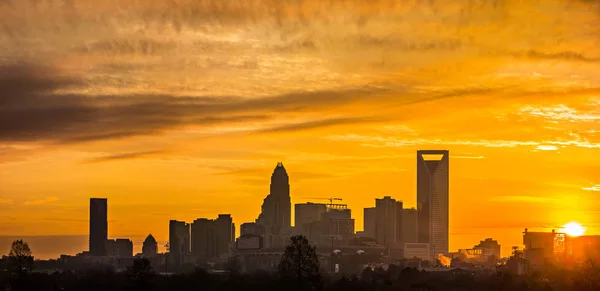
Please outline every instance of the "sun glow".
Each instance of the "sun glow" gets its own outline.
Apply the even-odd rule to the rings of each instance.
[[[585,233],[586,229],[585,227],[584,227],[580,224],[576,222],[570,222],[566,224],[560,230],[570,236],[581,236]]]

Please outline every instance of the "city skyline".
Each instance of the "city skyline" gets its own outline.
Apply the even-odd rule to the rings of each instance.
[[[423,209],[423,206],[417,204],[417,208],[403,208],[403,201],[395,199],[389,196],[381,198],[375,198],[376,207],[365,207],[363,220],[368,210],[374,210],[373,215],[378,215],[372,219],[376,220],[374,232],[370,237],[365,228],[359,236],[365,235],[378,241],[382,241],[381,245],[389,247],[396,245],[397,248],[400,242],[414,243],[416,242],[429,244],[430,248],[429,254],[447,254],[464,248],[467,246],[458,246],[457,249],[450,250],[442,248],[436,249],[429,239],[419,241],[419,222],[414,227],[416,232],[414,236],[414,240],[405,240],[403,237],[407,230],[412,227],[406,220],[405,211],[415,211],[415,219],[412,223],[425,219],[418,217],[418,209]],[[206,237],[204,235],[198,236],[200,233],[195,234],[194,225],[199,221],[203,223],[219,223],[220,219],[226,217],[232,226],[231,230],[225,230],[232,235],[224,241],[229,242],[234,242],[237,237],[241,235],[239,231],[235,228],[235,224],[233,218],[230,214],[218,214],[218,220],[212,220],[202,217],[200,217],[189,223],[185,221],[171,220],[169,223],[169,239],[168,243],[174,258],[181,256],[183,262],[183,256],[193,255],[203,257],[198,251],[198,249],[194,250],[194,244],[199,244],[198,239],[202,239],[203,249],[210,252],[211,248],[215,252],[223,253],[224,248],[219,251],[216,245],[209,246],[205,239],[216,239],[213,234]],[[430,187],[440,187],[439,183],[447,183],[449,171],[448,160],[450,156],[448,150],[417,150],[417,185],[427,186],[427,189],[420,192],[430,195],[437,195],[431,192]],[[108,247],[112,249],[109,253],[114,254],[120,251],[113,247],[110,243],[115,244],[115,239],[108,239],[108,217],[107,219],[108,207],[107,198],[89,198],[89,254],[93,256],[105,256]],[[266,215],[280,218],[272,218],[268,221],[263,220],[262,224],[257,222],[260,221],[257,217],[256,222],[247,222],[253,224],[260,225],[263,229],[262,233],[271,234],[281,234],[287,237],[294,233],[298,233],[302,234],[306,229],[296,228],[295,220],[293,224],[294,229],[290,228],[280,228],[275,221],[285,221],[285,214],[282,216],[278,213],[286,213],[284,204],[282,209],[275,204],[268,203],[266,208],[265,203],[271,195],[267,195],[262,206],[263,214],[266,209]],[[270,198],[282,198],[277,196],[282,194],[288,198],[283,199],[289,202],[291,197],[290,190],[289,177],[284,167],[282,162],[278,162],[271,176],[270,189],[274,195]],[[346,207],[346,204],[331,204],[336,200],[344,200],[341,198],[327,198],[311,197],[312,202],[301,203],[289,204],[287,206],[291,212],[294,207],[297,211],[299,206],[313,206],[323,206],[323,210],[330,205],[333,207],[338,206]],[[555,230],[573,233],[584,234],[587,228],[577,230],[578,225],[573,226],[572,223],[564,225],[564,229],[551,228],[553,233]],[[143,250],[142,246],[133,244],[130,248],[134,248],[128,252],[125,245],[125,254],[130,253],[141,253]],[[321,216],[325,212],[317,210],[317,213],[309,215],[309,221],[315,221],[316,217]],[[448,187],[446,184],[441,190],[448,200]],[[116,243],[123,242],[131,244],[131,239],[116,239]],[[329,200],[330,204],[314,202],[320,199]],[[504,245],[505,252],[516,245]],[[437,182],[430,182],[430,179],[436,176]],[[395,237],[391,239],[385,237],[389,234]],[[352,216],[353,233],[354,231],[354,216]],[[150,233],[146,239],[150,238],[154,239]],[[350,217],[350,208],[348,208],[348,217]],[[419,177],[421,171],[425,176]],[[185,233],[186,238],[179,237]],[[377,211],[378,207],[382,207],[380,212]],[[97,248],[102,245],[104,250]],[[392,217],[389,211],[394,211]],[[389,229],[388,223],[393,223]],[[445,234],[447,242],[448,231]],[[183,233],[181,227],[186,228]],[[415,196],[419,196],[418,190]],[[397,215],[401,218],[393,218]],[[194,236],[196,236],[196,242],[194,242]],[[96,247],[93,247],[94,240]],[[214,231],[219,231],[217,227]],[[247,223],[241,222],[242,225]],[[104,246],[101,242],[105,242]],[[168,251],[165,247],[164,251]],[[174,262],[178,262],[177,258]],[[87,252],[88,250],[81,250]]]
[[[0,236],[88,235],[89,227],[89,197],[108,197],[108,238],[132,238],[136,252],[150,232],[162,248],[168,237],[168,220],[192,222],[199,217],[215,218],[219,213],[231,213],[237,226],[258,218],[275,162],[283,160],[290,177],[291,205],[310,201],[309,197],[342,197],[352,212],[357,231],[363,227],[363,208],[373,206],[374,199],[388,196],[402,201],[405,208],[417,207],[415,153],[419,149],[451,150],[449,250],[470,247],[489,236],[501,242],[504,254],[511,245],[520,245],[522,228],[551,231],[573,220],[587,227],[587,234],[600,234],[600,127],[600,64],[599,1],[567,0],[529,1],[283,1],[267,0],[235,1],[176,1],[170,6],[161,1],[103,0],[45,1],[6,1],[0,3],[0,48],[0,174]]]

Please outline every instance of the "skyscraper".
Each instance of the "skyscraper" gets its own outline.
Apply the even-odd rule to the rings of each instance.
[[[421,150],[417,152],[417,181],[418,243],[429,243],[431,252],[435,256],[440,253],[448,255],[449,247],[449,151],[445,150]]]
[[[402,212],[403,236],[403,241],[406,243],[418,243],[417,228],[417,211],[414,207],[409,209],[403,209]]]
[[[216,232],[215,230],[216,238],[216,251],[217,257],[228,253],[229,249],[229,245],[234,241],[234,226],[232,218],[230,214],[219,214],[217,219],[215,220],[215,224]]]
[[[199,218],[194,221],[191,225],[191,251],[194,256],[196,256],[198,260],[203,261],[216,257],[217,252],[216,247],[216,231],[215,227],[214,220],[209,219],[205,218]]]
[[[339,239],[346,239],[353,236],[355,231],[355,221],[351,217],[351,210],[344,208],[342,209],[330,209],[326,212],[321,215],[320,228],[320,232],[321,236],[326,236],[330,237],[333,236]]]
[[[270,193],[264,200],[261,213],[257,219],[257,223],[265,227],[267,233],[278,234],[288,233],[291,229],[291,210],[290,191],[289,178],[283,165],[280,161],[274,170],[271,178]]]
[[[309,233],[309,227],[311,223],[321,221],[321,215],[327,211],[327,208],[325,204],[315,203],[311,203],[307,203],[295,204],[295,233],[301,234],[308,237]]]
[[[388,247],[390,247],[397,243],[402,242],[403,232],[402,216],[403,202],[401,201],[397,201],[389,196],[386,196],[381,199],[376,199],[376,237],[378,244]]]
[[[133,242],[129,239],[120,238],[118,239],[113,239],[107,240],[106,245],[108,256],[122,258],[129,258],[133,257]]]
[[[107,256],[107,250],[108,229],[107,216],[107,198],[90,198],[90,217],[89,224],[90,222],[89,235],[89,253],[93,256]]]
[[[363,231],[364,236],[371,238],[376,238],[377,216],[377,212],[375,207],[370,207],[372,208],[364,208],[364,224],[363,228],[364,232]]]
[[[205,261],[216,258],[228,253],[230,243],[234,242],[234,225],[231,216],[228,214],[219,214],[217,220],[202,218],[196,219],[191,226],[191,252],[199,260]]]
[[[190,225],[182,221],[170,220],[169,227],[169,249],[170,259],[177,265],[181,265],[184,261],[184,257],[190,253]]]

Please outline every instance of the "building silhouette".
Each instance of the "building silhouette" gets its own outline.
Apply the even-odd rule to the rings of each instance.
[[[402,223],[403,227],[402,231],[403,235],[403,241],[406,243],[414,243],[418,242],[417,229],[417,211],[414,207],[409,209],[402,209]]]
[[[235,228],[230,215],[228,214],[220,214],[216,220],[214,219],[200,218],[195,220],[191,226],[191,251],[198,261],[206,262],[207,261],[218,258],[228,253],[230,244],[234,242]]]
[[[108,223],[107,220],[107,198],[90,198],[90,217],[89,224],[90,222],[89,235],[89,253],[93,256],[107,256]]]
[[[150,233],[145,240],[144,240],[142,248],[142,255],[145,257],[155,257],[158,251],[157,242],[154,237]]]
[[[309,237],[310,231],[310,223],[321,221],[321,215],[327,211],[327,207],[325,204],[308,202],[308,203],[295,204],[295,233],[303,235],[306,237]]]
[[[418,243],[428,243],[431,250],[430,254],[448,254],[449,250],[449,151],[445,150],[421,150],[417,152],[417,181]]]
[[[283,234],[291,232],[291,209],[290,192],[289,177],[282,163],[278,162],[271,177],[270,193],[264,200],[262,206],[262,210],[256,221],[256,223],[264,226],[267,233],[272,234]]]
[[[386,196],[381,199],[376,199],[376,205],[375,209],[376,215],[376,219],[375,238],[379,244],[389,248],[395,245],[399,245],[403,240],[403,226],[402,217],[403,201],[397,201],[389,196]]]
[[[129,258],[133,257],[133,242],[129,239],[120,238],[116,239],[111,239],[106,241],[106,245],[108,256],[122,258]]]
[[[182,221],[170,220],[169,227],[169,250],[170,260],[176,265],[180,265],[184,263],[186,257],[190,252],[190,225]]]
[[[328,237],[326,238],[334,237],[338,240],[348,239],[354,235],[355,229],[355,221],[351,217],[351,210],[346,208],[340,209],[331,209],[331,207],[328,211],[322,214],[320,224],[321,229],[320,233],[322,237]]]
[[[371,207],[369,208],[364,208],[363,235],[363,236],[375,239],[376,238],[377,216],[377,212],[375,207]]]
[[[240,236],[247,235],[264,235],[265,233],[265,227],[254,222],[247,222],[249,223],[245,223],[241,224],[240,229]]]

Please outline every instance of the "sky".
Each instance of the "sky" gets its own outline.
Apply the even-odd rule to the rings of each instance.
[[[450,249],[469,248],[488,236],[499,240],[505,251],[520,243],[524,228],[548,230],[575,220],[588,228],[587,233],[600,233],[600,41],[600,2],[587,0],[480,0],[414,0],[410,1],[290,0],[159,0],[5,0],[0,3],[0,236],[87,235],[90,196],[109,198],[109,237],[144,237],[150,232],[163,243],[167,239],[169,219],[187,220],[231,212],[236,226],[254,220],[269,189],[269,178],[278,160],[283,162],[290,177],[292,203],[315,201],[309,197],[340,197],[352,209],[357,231],[363,228],[363,207],[374,207],[374,199],[389,195],[414,208],[416,201],[416,150],[421,149],[450,149]]]

